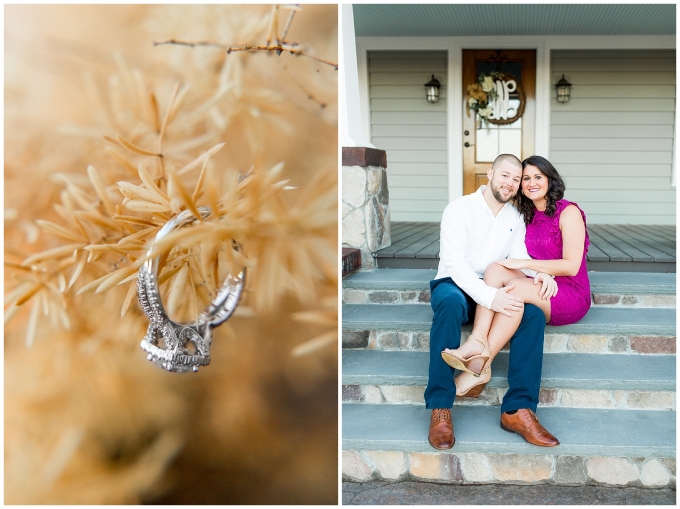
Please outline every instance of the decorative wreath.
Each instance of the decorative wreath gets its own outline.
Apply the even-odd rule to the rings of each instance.
[[[496,71],[486,74],[480,74],[478,82],[467,86],[468,98],[466,102],[466,111],[469,118],[470,110],[474,110],[479,116],[483,124],[505,125],[513,123],[523,115],[525,107],[525,94],[521,86],[513,75],[503,73]],[[503,119],[495,119],[489,118],[493,112],[493,108],[490,103],[499,98],[496,88],[496,81],[503,82],[513,80],[516,84],[516,89],[511,92],[517,93],[520,103],[518,108],[514,117]]]

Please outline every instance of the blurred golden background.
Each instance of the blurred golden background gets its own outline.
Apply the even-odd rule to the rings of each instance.
[[[288,7],[219,5],[5,5],[5,504],[103,504],[151,503],[184,504],[336,504],[338,500],[337,241],[337,70],[323,61],[337,62],[337,5],[304,5],[294,12]],[[239,201],[250,211],[239,234],[251,263],[245,296],[234,317],[214,331],[211,365],[194,374],[167,373],[147,361],[139,345],[148,323],[129,290],[134,279],[98,293],[77,294],[86,284],[133,265],[138,252],[90,257],[86,241],[72,256],[68,239],[103,231],[102,245],[122,240],[131,232],[105,215],[106,206],[116,207],[116,213],[148,221],[153,214],[127,209],[118,181],[144,187],[135,172],[137,165],[159,166],[157,181],[167,193],[165,167],[181,168],[221,142],[226,144],[206,162],[206,181],[223,192],[238,177],[252,176]],[[268,34],[281,37],[303,55],[272,51],[230,52],[211,46],[153,45],[153,41],[207,41],[225,46],[266,45]],[[163,159],[135,154],[103,138],[120,136],[146,148],[159,136],[155,120],[169,116]],[[180,180],[190,193],[198,183],[200,167]],[[69,224],[70,217],[90,218],[91,224]],[[280,175],[269,170],[284,161]],[[179,83],[176,105],[170,100]],[[121,318],[125,301],[133,303]]]

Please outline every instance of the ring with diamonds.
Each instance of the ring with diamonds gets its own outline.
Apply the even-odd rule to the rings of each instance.
[[[145,337],[141,342],[141,348],[147,352],[147,358],[168,371],[185,372],[191,370],[198,371],[199,366],[210,364],[210,348],[212,337],[212,329],[225,322],[235,310],[241,296],[245,282],[245,268],[241,268],[237,275],[228,275],[215,297],[193,323],[177,323],[169,318],[162,303],[158,283],[159,256],[149,259],[140,267],[137,281],[138,298],[141,306],[150,321]],[[159,241],[174,229],[191,224],[197,219],[192,212],[187,210],[180,213],[172,218],[160,229],[155,238],[155,242]],[[206,218],[213,212],[207,207],[199,207],[202,219]],[[239,250],[238,244],[234,242],[234,249]],[[152,254],[153,247],[147,253],[147,257]]]

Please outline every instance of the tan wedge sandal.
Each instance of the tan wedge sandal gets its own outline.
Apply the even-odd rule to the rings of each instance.
[[[490,381],[491,377],[491,370],[490,366],[483,367],[483,369],[479,378],[478,382],[470,387],[466,391],[461,391],[458,386],[457,380],[460,375],[454,378],[454,383],[456,386],[456,396],[463,397],[478,398],[481,393],[486,385]]]
[[[456,369],[469,372],[478,377],[479,377],[485,364],[490,357],[490,350],[488,342],[476,335],[471,335],[467,341],[474,340],[483,345],[483,351],[479,354],[473,355],[466,358],[459,354],[460,348],[448,351],[442,351],[441,355],[444,361],[450,366]]]

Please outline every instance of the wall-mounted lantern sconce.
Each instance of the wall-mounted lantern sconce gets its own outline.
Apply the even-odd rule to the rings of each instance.
[[[439,100],[439,90],[441,85],[439,81],[432,75],[432,79],[424,85],[426,89],[426,98],[429,103],[437,103]]]
[[[568,82],[565,78],[563,73],[562,78],[556,83],[555,88],[556,86],[557,101],[560,103],[565,103],[569,102],[570,98],[571,88],[572,84]]]

